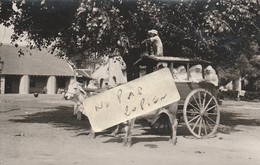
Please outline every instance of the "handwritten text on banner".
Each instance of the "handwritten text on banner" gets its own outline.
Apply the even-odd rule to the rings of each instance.
[[[96,132],[99,132],[103,130],[136,117],[140,116],[167,105],[177,101],[180,99],[180,96],[177,89],[170,71],[167,67],[140,78],[129,82],[94,96],[85,99],[83,103],[84,107],[83,113],[88,117],[93,130]]]

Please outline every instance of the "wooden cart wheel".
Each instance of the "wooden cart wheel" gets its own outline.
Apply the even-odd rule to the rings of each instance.
[[[161,115],[154,123],[150,124],[150,126],[155,133],[159,135],[171,135],[171,124],[169,118],[167,114],[161,114]]]
[[[188,128],[193,135],[198,138],[210,137],[215,134],[216,131],[220,121],[220,113],[218,104],[216,99],[211,93],[204,89],[198,89],[191,91],[188,95],[184,103],[183,110],[183,114],[184,120]]]

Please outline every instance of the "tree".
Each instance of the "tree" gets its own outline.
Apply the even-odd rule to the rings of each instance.
[[[111,1],[107,0],[65,0],[61,1],[53,0],[0,0],[1,11],[0,22],[6,26],[13,25],[15,33],[12,37],[14,43],[21,37],[25,35],[30,40],[29,47],[41,49],[51,46],[53,51],[58,51],[61,55],[65,55],[74,61],[78,61],[78,65],[84,65],[84,61],[94,57],[113,52],[116,47],[124,53],[129,53],[124,47],[134,48],[138,48],[142,40],[146,38],[147,31],[151,29],[157,29],[164,45],[164,51],[166,55],[190,57],[213,61],[224,67],[228,67],[239,59],[241,54],[246,54],[247,49],[246,45],[249,45],[253,37],[258,44],[260,41],[260,32],[259,28],[260,20],[259,14],[260,8],[259,0],[221,0],[187,1],[139,0],[115,0]],[[18,7],[15,10],[13,6]],[[247,57],[249,61],[251,57]]]

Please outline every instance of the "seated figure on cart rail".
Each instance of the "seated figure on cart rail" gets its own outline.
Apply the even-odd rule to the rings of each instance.
[[[148,36],[149,38],[144,40],[142,43],[142,44],[146,44],[145,45],[148,55],[163,56],[163,45],[161,40],[159,36],[158,35],[158,31],[153,29],[154,30],[149,30],[148,32]]]

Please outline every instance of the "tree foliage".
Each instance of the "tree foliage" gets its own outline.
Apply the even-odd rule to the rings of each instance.
[[[250,44],[253,40],[259,44],[260,40],[260,0],[211,0],[193,1],[141,0],[55,0],[0,0],[0,11],[1,9],[0,23],[6,26],[14,25],[14,34],[11,38],[15,44],[22,36],[26,36],[29,42],[28,46],[31,48],[36,48],[40,49],[50,47],[52,51],[58,51],[61,55],[65,55],[75,61],[79,61],[78,65],[82,65],[82,62],[112,52],[117,48],[124,54],[130,53],[127,49],[140,47],[140,42],[146,38],[147,31],[151,29],[158,30],[164,46],[165,55],[174,56],[181,56],[209,60],[217,63],[222,66],[230,68],[235,62],[239,63],[240,55],[246,53],[246,57],[249,62],[254,54],[249,48]]]

